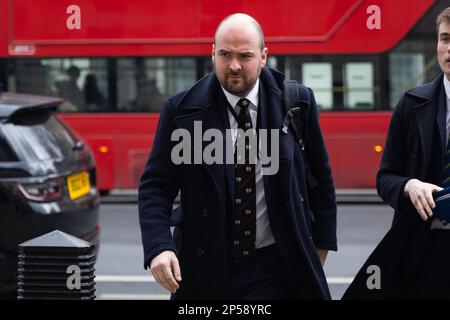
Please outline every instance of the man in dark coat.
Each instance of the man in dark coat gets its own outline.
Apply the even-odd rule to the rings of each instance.
[[[450,186],[450,146],[449,142],[450,126],[450,6],[439,15],[436,24],[438,36],[437,53],[439,64],[443,73],[432,82],[407,91],[400,100],[392,116],[380,169],[377,176],[377,190],[383,200],[395,209],[393,226],[365,263],[344,295],[343,299],[424,299],[431,298],[450,299],[450,225],[433,215],[434,202],[433,192],[440,191],[444,187]]]
[[[156,281],[172,293],[172,299],[329,299],[330,295],[322,266],[328,250],[337,250],[336,235],[336,208],[334,188],[326,150],[319,125],[317,107],[310,89],[311,101],[305,101],[310,109],[308,139],[305,151],[310,163],[311,173],[319,184],[309,191],[305,179],[304,155],[291,130],[276,136],[279,149],[271,157],[279,157],[279,170],[274,174],[263,175],[259,157],[255,166],[230,162],[209,164],[204,161],[174,164],[173,157],[174,146],[173,133],[186,134],[195,139],[210,129],[221,130],[225,146],[228,129],[246,128],[271,129],[280,132],[285,114],[282,109],[283,74],[266,67],[267,53],[261,28],[253,18],[244,14],[234,14],[223,20],[216,31],[212,53],[215,72],[204,77],[189,90],[168,99],[162,110],[151,153],[139,186],[139,212],[144,254],[144,268],[150,268]],[[181,204],[173,237],[170,230],[173,201],[180,190]],[[255,220],[236,218],[242,205],[246,205],[244,213]],[[199,141],[192,141],[194,152],[188,155],[189,160],[201,155],[202,150],[196,154],[195,145]],[[240,250],[246,237],[253,240],[245,242],[246,247]],[[248,223],[243,231],[237,227]],[[240,178],[248,172],[247,179]]]

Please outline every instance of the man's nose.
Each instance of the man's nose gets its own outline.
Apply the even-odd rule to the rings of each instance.
[[[234,73],[240,71],[241,67],[240,63],[239,62],[236,58],[233,58],[230,63],[229,67],[232,72]]]

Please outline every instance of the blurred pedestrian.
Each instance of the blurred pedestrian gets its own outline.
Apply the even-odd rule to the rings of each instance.
[[[85,102],[87,110],[92,111],[107,111],[106,100],[104,96],[98,87],[97,82],[97,77],[93,74],[89,74],[85,76],[84,90],[83,88],[85,98]]]
[[[85,111],[85,106],[83,94],[78,85],[78,79],[80,76],[80,71],[78,67],[74,66],[70,66],[66,71],[68,78],[67,80],[60,81],[56,83],[56,86],[58,95],[64,99],[64,104],[60,107],[65,111]]]
[[[450,6],[439,14],[436,21],[437,37],[437,56],[442,73],[434,81],[407,91],[402,97],[392,115],[380,169],[377,176],[377,187],[380,197],[395,209],[393,224],[390,230],[368,259],[342,298],[347,299],[450,299],[450,225],[433,215],[432,209],[436,206],[432,194],[450,186],[450,18]],[[372,274],[367,271],[370,266],[376,266],[379,274]]]

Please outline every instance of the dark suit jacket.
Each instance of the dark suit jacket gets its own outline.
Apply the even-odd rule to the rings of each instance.
[[[175,251],[179,260],[183,279],[174,299],[225,299],[229,273],[227,265],[228,259],[228,243],[227,228],[234,196],[234,164],[173,164],[171,160],[171,150],[178,142],[171,141],[171,134],[175,129],[182,128],[194,135],[194,121],[201,121],[203,132],[211,127],[221,129],[225,140],[225,131],[229,126],[226,99],[214,74],[209,74],[187,91],[168,99],[162,111],[152,150],[139,186],[139,211],[144,253],[144,266],[147,267],[155,256],[166,249]],[[320,184],[308,194],[305,181],[301,150],[290,132],[286,135],[280,134],[279,145],[280,168],[276,175],[264,177],[265,193],[271,227],[278,246],[291,275],[295,290],[312,298],[330,298],[324,274],[315,247],[336,251],[336,209],[334,188],[326,151],[319,125],[317,107],[312,99],[309,123],[310,129],[308,148],[312,173]],[[263,67],[260,78],[260,105],[258,109],[258,127],[281,129],[283,117],[282,106],[282,87],[284,76],[276,71]],[[174,233],[174,240],[169,229],[173,202],[180,190],[182,218]]]
[[[414,281],[414,274],[425,249],[426,240],[430,233],[431,218],[424,222],[420,217],[409,199],[404,197],[404,187],[409,179],[414,178],[427,182],[440,185],[444,156],[443,150],[446,150],[446,103],[442,74],[432,82],[407,91],[400,100],[392,116],[387,137],[385,148],[377,178],[377,190],[382,199],[395,209],[392,227],[365,263],[344,295],[342,299],[379,299],[402,298],[401,292],[405,283],[402,279]],[[381,275],[381,289],[368,289],[366,283],[369,276],[367,268],[372,265],[380,266]]]

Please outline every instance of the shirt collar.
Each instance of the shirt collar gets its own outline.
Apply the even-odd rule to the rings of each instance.
[[[450,100],[450,82],[444,74],[443,80],[444,78],[444,84],[446,95],[448,100]]]
[[[259,98],[259,78],[258,78],[254,86],[250,92],[249,92],[245,98],[249,100],[251,103],[251,108],[254,107],[258,108]],[[233,108],[234,109],[235,109],[237,102],[242,98],[229,93],[222,85],[221,87],[222,89],[227,99],[227,100]]]

